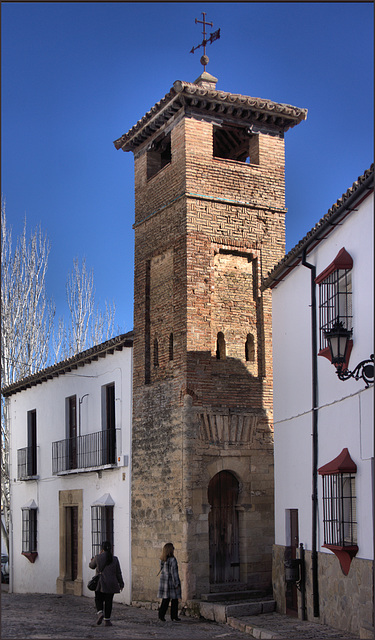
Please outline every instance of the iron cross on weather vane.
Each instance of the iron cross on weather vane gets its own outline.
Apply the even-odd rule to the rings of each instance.
[[[190,53],[194,53],[195,50],[203,46],[204,50],[203,56],[201,57],[200,61],[204,68],[204,71],[206,71],[206,67],[209,61],[209,59],[206,53],[206,46],[208,43],[212,44],[216,40],[220,38],[220,29],[210,34],[208,40],[206,37],[206,26],[213,26],[213,22],[206,22],[205,18],[206,14],[205,12],[202,12],[203,20],[195,19],[195,24],[199,23],[203,25],[203,29],[202,33],[203,35],[203,39],[202,43],[191,49]]]

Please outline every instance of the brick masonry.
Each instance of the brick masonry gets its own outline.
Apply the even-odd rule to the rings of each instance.
[[[213,157],[213,121],[181,110],[164,126],[171,136],[171,162],[151,178],[147,179],[147,149],[153,141],[152,135],[135,152],[135,226],[134,389],[132,486],[132,544],[133,600],[151,601],[156,599],[160,551],[165,542],[173,542],[182,580],[182,600],[187,601],[211,590],[223,588],[270,588],[273,534],[273,476],[271,291],[260,292],[260,280],[284,254],[284,140],[282,132],[271,131],[258,134],[251,164]],[[210,585],[208,484],[222,470],[230,471],[240,484],[236,507],[239,529],[239,574],[234,584]],[[217,359],[217,338],[220,331],[225,339],[225,358]],[[160,137],[160,128],[153,136]]]

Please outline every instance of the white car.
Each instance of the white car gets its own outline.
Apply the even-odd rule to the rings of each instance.
[[[9,581],[9,562],[8,555],[2,553],[1,556],[1,583],[8,583]]]

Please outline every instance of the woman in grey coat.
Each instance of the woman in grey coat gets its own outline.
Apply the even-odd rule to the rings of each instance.
[[[160,577],[158,593],[158,598],[162,599],[158,614],[161,621],[165,622],[165,615],[169,606],[169,602],[171,599],[171,621],[181,621],[178,617],[178,599],[181,598],[181,588],[178,570],[177,560],[174,556],[174,548],[172,543],[168,543],[164,545],[160,560]]]
[[[105,626],[113,626],[110,620],[112,609],[114,594],[120,592],[124,587],[124,583],[118,558],[112,555],[112,548],[110,542],[106,541],[102,545],[102,549],[100,553],[90,560],[89,567],[92,569],[96,569],[96,573],[101,573],[100,578],[95,593],[95,603],[97,611],[97,620],[96,624],[100,625],[103,619]]]

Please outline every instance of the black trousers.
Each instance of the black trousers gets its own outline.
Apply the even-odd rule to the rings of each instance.
[[[114,593],[104,593],[100,591],[95,591],[95,604],[97,612],[104,611],[104,619],[110,619],[112,610],[113,601]]]
[[[164,618],[169,606],[170,598],[163,598],[161,604],[159,608],[159,617],[160,619]],[[174,620],[178,618],[178,599],[171,599],[171,619]]]

